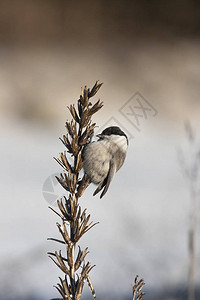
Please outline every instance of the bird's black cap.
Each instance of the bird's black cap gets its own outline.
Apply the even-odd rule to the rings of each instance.
[[[112,135],[115,134],[113,135],[125,136],[128,142],[128,140],[127,135],[117,126],[113,126],[109,127],[103,130],[101,134],[102,135],[106,135],[110,136],[108,135]]]

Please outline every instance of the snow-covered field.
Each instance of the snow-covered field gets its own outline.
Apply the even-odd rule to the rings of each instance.
[[[176,148],[180,145],[186,152],[186,159],[189,163],[189,158],[183,125],[185,120],[190,120],[196,132],[198,143],[195,148],[200,146],[199,124],[200,100],[200,44],[192,40],[169,43],[138,43],[133,48],[123,44],[123,49],[110,46],[106,49],[88,49],[81,53],[58,49],[17,49],[9,50],[0,48],[0,89],[1,179],[0,183],[1,197],[0,223],[1,239],[0,262],[1,273],[0,278],[1,289],[11,300],[26,294],[39,295],[39,299],[48,299],[59,295],[53,287],[61,273],[46,255],[47,251],[54,250],[58,246],[51,242],[47,242],[47,237],[59,237],[55,224],[58,218],[47,208],[49,204],[44,198],[42,192],[46,178],[62,170],[52,158],[64,149],[58,138],[65,133],[64,122],[70,116],[66,106],[78,99],[81,85],[92,86],[97,79],[104,82],[98,96],[104,101],[104,107],[96,116],[95,122],[102,128],[107,122],[118,122],[134,137],[130,141],[126,162],[115,178],[107,195],[101,201],[97,196],[93,198],[94,186],[89,186],[80,204],[88,209],[93,220],[101,222],[86,235],[80,243],[81,247],[88,246],[90,251],[88,259],[96,265],[91,274],[91,279],[98,295],[109,294],[119,296],[126,293],[131,295],[131,285],[137,273],[145,279],[147,290],[181,286],[186,289],[188,276],[188,234],[190,201],[188,184],[178,163]],[[149,114],[146,119],[140,117],[140,132],[120,113],[120,109],[137,92],[144,96],[158,113],[155,117]],[[200,274],[200,234],[198,217],[196,237],[196,279]],[[56,185],[52,193],[63,195],[63,190]],[[115,55],[111,56],[115,48]],[[198,203],[198,216],[200,207]]]

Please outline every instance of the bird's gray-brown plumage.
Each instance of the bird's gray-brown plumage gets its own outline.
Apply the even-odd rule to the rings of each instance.
[[[86,174],[90,179],[94,183],[99,185],[93,194],[95,195],[103,189],[100,198],[101,198],[105,195],[116,172],[120,169],[124,162],[126,155],[127,148],[128,144],[128,140],[126,135],[120,128],[116,126],[112,126],[105,129],[101,134],[97,135],[98,141],[90,143],[84,147],[82,156],[83,160],[83,167]]]

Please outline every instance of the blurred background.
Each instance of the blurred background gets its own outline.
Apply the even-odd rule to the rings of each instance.
[[[101,201],[98,196],[93,198],[94,185],[88,188],[80,205],[88,208],[93,220],[101,222],[85,236],[80,243],[81,247],[88,246],[90,251],[88,258],[96,266],[90,274],[98,299],[131,299],[133,282],[136,274],[145,279],[145,299],[188,299],[189,265],[188,233],[191,226],[191,218],[195,219],[194,225],[195,271],[196,300],[200,298],[199,291],[200,266],[199,193],[198,175],[192,183],[184,174],[183,169],[192,166],[198,170],[199,159],[193,161],[200,149],[199,119],[200,107],[200,5],[199,1],[179,0],[172,1],[90,0],[81,1],[47,0],[0,0],[0,93],[1,175],[0,188],[1,192],[0,227],[1,232],[0,269],[0,300],[22,299],[49,299],[59,297],[54,286],[62,274],[47,256],[47,252],[55,250],[60,246],[48,241],[47,237],[59,237],[55,223],[59,220],[47,207],[54,202],[57,195],[62,196],[64,192],[54,181],[54,175],[62,170],[52,158],[64,149],[58,138],[65,134],[65,122],[70,116],[67,106],[79,98],[81,86],[92,87],[97,79],[104,83],[96,97],[104,101],[104,107],[95,117],[99,130],[109,123],[120,124],[130,137],[129,147],[126,162],[113,181],[109,191]],[[129,110],[138,105],[137,91],[148,110],[146,116],[142,110],[137,110],[139,131],[135,126]],[[193,129],[193,139],[189,128],[185,134],[184,123],[188,119]],[[83,297],[93,298],[85,285]],[[191,202],[191,185],[195,190],[195,196]]]

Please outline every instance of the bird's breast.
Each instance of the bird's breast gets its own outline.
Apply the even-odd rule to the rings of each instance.
[[[104,178],[105,179],[109,171],[109,167],[111,156],[111,155],[106,144],[100,141],[99,142],[95,142],[91,143],[85,147],[83,154],[83,167],[85,172],[90,178],[92,182],[97,184],[101,182]]]

